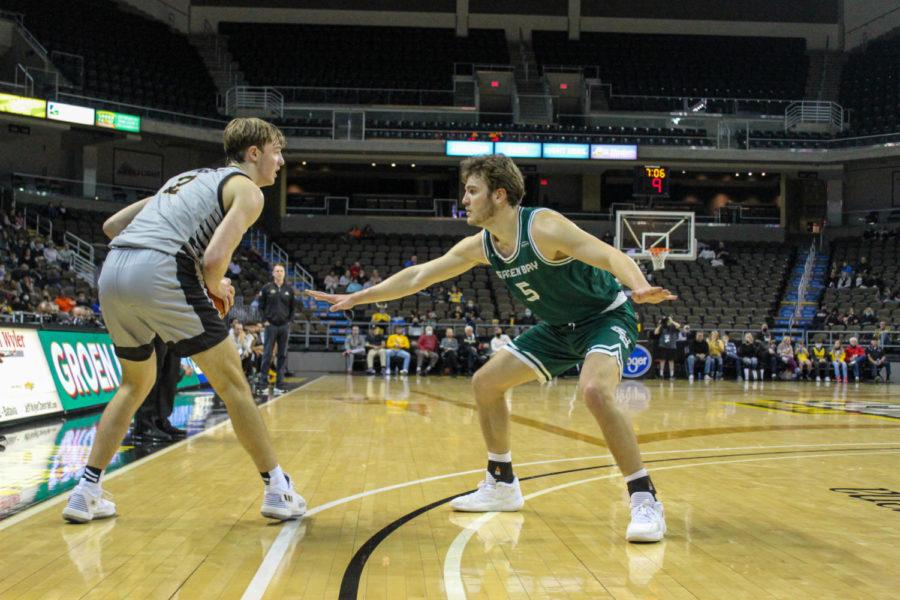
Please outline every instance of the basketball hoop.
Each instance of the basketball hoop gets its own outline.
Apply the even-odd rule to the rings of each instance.
[[[669,248],[654,247],[649,249],[650,256],[654,270],[661,270],[665,268],[665,260],[670,251]]]

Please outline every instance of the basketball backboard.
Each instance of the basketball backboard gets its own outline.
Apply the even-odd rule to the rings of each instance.
[[[650,248],[669,248],[668,260],[695,260],[697,255],[697,246],[695,234],[695,213],[676,211],[641,211],[621,210],[616,212],[616,229],[614,241],[615,247],[636,260],[650,260]]]

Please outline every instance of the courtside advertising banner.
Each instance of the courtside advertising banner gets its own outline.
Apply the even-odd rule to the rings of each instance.
[[[115,353],[109,334],[66,331],[38,331],[40,340],[55,385],[64,409],[70,410],[107,403],[118,388],[121,378],[121,365]]]
[[[47,365],[37,332],[33,330],[0,327],[0,422],[15,420],[58,412],[63,410]]]

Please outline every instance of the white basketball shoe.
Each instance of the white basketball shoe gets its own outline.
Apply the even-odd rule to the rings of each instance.
[[[261,513],[264,517],[281,520],[286,520],[301,517],[306,513],[306,500],[296,492],[289,476],[285,473],[286,486],[273,483],[265,486],[265,493]]]
[[[637,492],[631,496],[631,507],[632,519],[626,530],[626,539],[630,542],[657,542],[663,539],[666,529],[663,505],[648,492]]]
[[[479,483],[477,491],[452,499],[449,506],[455,510],[466,512],[489,512],[493,511],[510,512],[519,510],[524,506],[524,501],[517,476],[512,483],[497,482],[490,473],[486,472],[485,480]]]
[[[74,488],[64,509],[62,515],[65,520],[76,523],[86,523],[92,520],[113,517],[116,513],[116,505],[108,499],[113,496],[99,488],[94,490],[82,480]]]

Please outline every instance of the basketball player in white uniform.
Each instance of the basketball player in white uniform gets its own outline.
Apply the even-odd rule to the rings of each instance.
[[[192,356],[228,409],[237,438],[250,455],[266,485],[261,513],[268,518],[287,519],[303,515],[307,505],[280,468],[266,427],[254,401],[234,344],[228,338],[228,329],[203,287],[223,301],[225,314],[233,303],[234,289],[225,274],[233,252],[247,230],[258,218],[265,202],[260,187],[272,185],[283,162],[281,151],[285,137],[276,127],[260,119],[242,118],[230,121],[223,134],[228,166],[220,169],[198,169],[173,177],[153,196],[123,209],[104,222],[103,230],[113,240],[99,279],[100,306],[123,370],[120,388],[104,410],[84,473],[70,497],[62,517],[76,523],[115,515],[115,505],[104,497],[99,478],[115,454],[138,407],[154,385],[157,370],[152,339],[158,334],[180,356]]]

